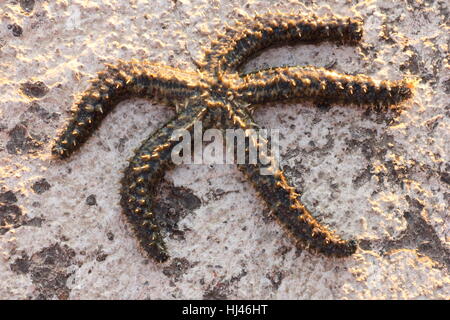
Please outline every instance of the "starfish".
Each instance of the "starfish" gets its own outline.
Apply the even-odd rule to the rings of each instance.
[[[176,107],[177,115],[145,140],[130,160],[121,182],[121,204],[124,214],[131,225],[142,249],[157,262],[163,262],[170,258],[152,207],[156,189],[166,171],[174,166],[171,157],[171,151],[178,142],[170,139],[176,129],[185,129],[192,133],[195,121],[201,121],[204,129],[211,128],[260,129],[252,118],[253,107],[269,102],[291,99],[325,103],[368,105],[375,111],[386,111],[412,96],[413,84],[408,80],[388,81],[375,81],[365,75],[349,75],[311,66],[276,67],[245,74],[239,73],[239,67],[254,54],[267,47],[289,43],[316,43],[327,41],[353,45],[362,39],[362,19],[329,15],[322,17],[275,13],[269,13],[251,18],[244,18],[232,27],[227,26],[224,33],[218,35],[205,52],[196,72],[189,72],[154,63],[133,60],[129,62],[119,61],[116,65],[107,64],[105,70],[100,72],[72,109],[72,117],[53,145],[52,153],[59,158],[67,158],[87,140],[105,117],[120,101],[134,97],[158,99],[168,105]],[[352,255],[357,249],[357,240],[344,240],[317,221],[306,207],[301,203],[299,194],[281,169],[274,169],[271,175],[260,175],[261,164],[239,164],[238,168],[251,181],[261,198],[266,202],[275,218],[284,228],[296,246],[329,256],[344,257]],[[256,147],[269,142],[250,139],[249,143]],[[272,156],[259,154],[270,162]]]

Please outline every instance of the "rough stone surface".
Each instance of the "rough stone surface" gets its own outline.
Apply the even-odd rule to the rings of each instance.
[[[383,299],[450,299],[449,159],[450,105],[448,1],[373,1],[223,0],[157,0],[29,1],[5,0],[0,5],[0,207],[0,299],[176,299],[181,298],[204,299]],[[160,266],[142,255],[130,230],[120,213],[118,189],[121,175],[134,148],[174,114],[174,110],[145,100],[132,100],[121,103],[89,141],[67,161],[56,161],[50,155],[51,140],[63,125],[74,100],[104,63],[122,59],[146,59],[182,69],[194,69],[209,36],[240,17],[270,10],[329,13],[363,17],[365,33],[361,45],[354,47],[326,44],[318,46],[289,46],[269,49],[243,67],[247,71],[269,66],[310,64],[331,67],[341,72],[364,73],[378,79],[396,79],[415,76],[419,81],[414,99],[406,103],[403,113],[372,114],[356,107],[316,106],[306,103],[277,103],[257,108],[254,115],[259,124],[280,130],[282,166],[302,193],[302,200],[318,218],[344,237],[358,239],[362,246],[354,256],[341,260],[317,256],[295,248],[282,230],[270,217],[264,204],[235,167],[222,165],[184,165],[166,174],[156,210],[168,222],[163,227],[172,259]]]

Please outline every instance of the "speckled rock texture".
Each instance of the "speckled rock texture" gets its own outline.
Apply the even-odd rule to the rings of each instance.
[[[450,299],[450,230],[449,226],[450,176],[450,137],[449,6],[445,0],[366,1],[230,0],[94,0],[5,0],[0,2],[0,280],[0,299]],[[183,165],[166,174],[155,211],[167,221],[163,228],[171,259],[158,265],[141,253],[131,230],[120,213],[119,194],[121,171],[139,143],[170,118],[175,111],[154,102],[136,99],[121,103],[80,151],[64,162],[56,160],[50,154],[52,140],[67,118],[71,105],[105,63],[123,59],[146,59],[178,68],[193,70],[211,36],[236,18],[273,11],[360,16],[364,22],[364,36],[360,45],[351,47],[332,44],[287,46],[269,49],[243,66],[245,72],[270,66],[307,64],[330,67],[340,72],[363,73],[377,79],[415,78],[419,81],[413,99],[405,103],[403,113],[369,113],[363,108],[334,105],[318,107],[310,103],[277,103],[256,108],[253,116],[263,126],[280,129],[282,167],[302,193],[302,200],[320,220],[345,238],[357,238],[361,247],[354,256],[343,259],[333,259],[296,249],[242,174],[233,165]]]

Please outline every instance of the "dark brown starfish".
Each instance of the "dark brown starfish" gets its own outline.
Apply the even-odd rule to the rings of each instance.
[[[321,68],[309,67],[283,67],[267,69],[244,75],[238,73],[236,69],[253,54],[269,46],[291,42],[314,43],[333,41],[348,44],[356,44],[362,38],[362,22],[358,19],[327,16],[322,18],[301,16],[293,14],[269,14],[242,21],[218,37],[207,51],[197,73],[191,73],[148,62],[120,62],[116,65],[107,65],[106,70],[98,73],[98,77],[84,93],[73,110],[73,116],[57,139],[52,151],[57,157],[66,158],[84,142],[119,101],[133,97],[162,98],[167,104],[177,106],[178,113],[175,117],[145,140],[132,158],[122,180],[121,201],[123,211],[134,230],[142,248],[158,262],[166,261],[169,256],[152,209],[155,191],[165,172],[174,165],[171,159],[171,150],[179,142],[169,139],[175,129],[185,129],[192,132],[195,121],[201,121],[204,129],[212,127],[250,129],[259,129],[252,119],[247,106],[286,99],[311,100],[315,102],[336,103],[367,104],[377,111],[382,111],[412,96],[412,84],[406,81],[383,81],[376,83],[367,76],[341,74]],[[260,195],[267,203],[276,219],[286,230],[297,245],[329,256],[344,257],[353,254],[357,248],[356,241],[344,241],[329,231],[315,219],[300,201],[299,196],[282,171],[274,169],[272,175],[260,175],[261,164],[246,164],[237,166],[251,181]],[[250,139],[251,144],[259,143]]]

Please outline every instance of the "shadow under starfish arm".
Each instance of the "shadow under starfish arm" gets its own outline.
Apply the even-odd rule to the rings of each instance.
[[[201,83],[198,74],[185,72],[165,66],[157,65],[146,62],[139,62],[135,61],[127,62],[120,61],[116,66],[108,64],[106,70],[98,72],[98,77],[91,81],[90,87],[84,92],[71,110],[72,116],[56,140],[51,153],[60,158],[66,158],[83,144],[96,129],[108,113],[121,101],[136,97],[165,99],[166,104],[185,104],[189,99],[200,91]]]
[[[144,141],[141,146],[130,160],[128,168],[125,170],[123,178],[121,182],[121,204],[124,214],[131,225],[136,235],[140,245],[147,253],[147,254],[158,262],[165,262],[169,257],[158,225],[157,218],[153,214],[152,209],[154,198],[154,194],[166,171],[174,166],[171,157],[171,152],[178,142],[170,139],[175,130],[182,129],[192,132],[195,121],[202,121],[207,112],[207,108],[200,104],[188,106],[174,118]]]
[[[357,244],[355,240],[344,240],[340,238],[315,219],[307,208],[301,203],[299,194],[276,164],[276,160],[271,156],[262,153],[258,147],[260,161],[255,164],[242,164],[238,165],[238,169],[246,176],[253,185],[262,199],[266,202],[277,221],[287,232],[298,248],[305,248],[315,253],[321,253],[328,256],[341,257],[351,256],[357,250]],[[259,126],[254,122],[249,113],[240,109],[239,114],[240,121],[236,121],[237,127],[244,129],[259,129]],[[266,144],[267,140],[263,139],[259,139],[249,136],[249,142],[255,149],[262,144]],[[271,163],[270,168],[263,168],[261,162]],[[261,174],[262,170],[269,170],[273,174],[263,175]]]
[[[235,26],[226,28],[225,34],[220,35],[217,40],[213,41],[209,50],[207,50],[203,61],[204,70],[210,72],[215,73],[219,76],[226,71],[233,71],[249,57],[255,53],[270,46],[292,42],[317,43],[327,41],[336,41],[351,44],[358,42],[362,36],[362,23],[361,19],[355,18],[344,18],[337,16],[330,15],[319,18],[315,16],[307,16],[296,14],[269,13],[264,15],[253,18],[247,18],[242,21],[237,21]]]
[[[259,104],[287,99],[311,100],[315,102],[352,104],[361,105],[369,105],[378,110],[389,106],[393,106],[412,96],[413,82],[408,80],[390,81],[386,80],[377,82],[365,75],[348,75],[325,69],[308,66],[303,67],[281,67],[262,70],[244,75],[235,89],[241,99],[251,104]]]

